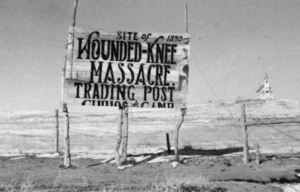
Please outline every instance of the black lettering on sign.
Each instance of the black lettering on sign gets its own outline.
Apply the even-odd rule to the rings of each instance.
[[[103,62],[98,62],[99,64],[98,68],[96,68],[95,63],[95,61],[90,61],[91,65],[91,69],[90,82],[94,82],[94,76],[99,76],[98,82],[101,83],[102,81],[102,68]]]
[[[168,101],[173,102],[173,92],[175,91],[175,87],[168,87],[168,91],[170,91],[170,100]]]
[[[108,81],[111,81],[111,83],[115,84],[114,76],[114,72],[112,66],[112,62],[109,62],[108,65],[106,73],[104,80],[104,83],[108,83]]]
[[[163,85],[165,86],[169,86],[169,83],[167,83],[167,74],[170,74],[170,70],[168,70],[172,67],[169,65],[164,65],[164,81]]]
[[[101,40],[101,45],[102,43],[101,49],[102,59],[104,60],[108,60],[110,55],[110,50],[109,52],[110,48],[110,43],[111,45],[110,40]],[[107,42],[106,45],[107,43],[107,48],[105,51],[105,41],[107,41]]]
[[[91,84],[89,83],[84,83],[84,98],[92,98],[90,96]]]
[[[125,93],[126,85],[117,85],[117,95],[116,99],[119,100],[120,100],[120,96],[121,96],[121,100],[125,100]]]
[[[154,83],[155,82],[151,81],[151,70],[153,66],[154,68],[154,65],[150,65],[148,68],[147,76],[147,80],[149,85],[154,85]]]
[[[170,64],[176,64],[176,62],[174,59],[174,53],[176,53],[176,50],[177,44],[161,44],[157,43],[159,39],[164,39],[164,37],[162,36],[158,37],[153,43],[147,43],[147,63],[151,63]],[[156,55],[154,59],[154,47],[156,50],[155,55]]]
[[[91,98],[95,99],[99,99],[100,98],[99,95],[99,91],[98,84],[94,84],[94,86],[93,97]]]
[[[160,65],[156,65],[156,81],[155,85],[163,85],[161,77],[163,76],[163,67]]]
[[[166,108],[166,103],[164,103],[158,102],[158,108]]]
[[[152,87],[148,86],[144,86],[144,101],[147,101],[147,94],[150,93],[151,93],[152,89]]]
[[[114,87],[116,87],[112,84],[110,85],[111,89],[111,95],[110,99],[113,100],[114,98]]]
[[[100,40],[96,39],[92,41],[92,46],[91,55],[92,59],[97,60],[100,56]]]
[[[79,93],[80,95],[80,90],[79,92],[81,86],[82,87],[83,86],[82,83],[75,82],[74,85],[76,88],[76,94],[75,98],[80,98]]]
[[[166,101],[167,99],[166,92],[167,88],[166,87],[162,87],[161,90],[162,94],[161,99],[162,101]]]
[[[101,84],[101,99],[107,99],[109,95],[109,85],[105,84]],[[105,96],[104,93],[104,89],[105,91]]]
[[[135,100],[135,93],[133,93],[132,94],[131,89],[135,89],[136,88],[132,85],[131,84],[128,88],[127,96],[129,100]]]
[[[119,50],[119,61],[125,61],[127,57],[126,58],[127,54],[127,46],[126,42],[122,41],[121,40],[119,47],[118,52]]]
[[[131,52],[133,49],[134,42],[127,42],[128,46],[128,52],[127,61],[129,62],[133,62],[134,60],[135,59],[131,59]]]
[[[120,45],[120,41],[114,42],[116,41],[112,41],[111,46],[111,61],[118,61],[119,59],[119,50],[118,50]]]
[[[130,62],[127,66],[130,72],[131,76],[130,80],[129,78],[127,78],[127,82],[128,84],[132,84],[134,80],[134,72],[132,68],[133,66],[132,62],[131,64]]]
[[[149,105],[149,102],[143,102],[141,105],[141,107],[144,107],[145,105]]]
[[[91,36],[92,38],[93,34],[96,34],[96,37],[99,37],[100,35],[101,34],[97,31],[92,32],[90,35],[89,35],[85,45],[82,45],[83,43],[84,38],[78,38],[78,54],[77,59],[82,59],[82,54],[85,53],[86,53],[86,55],[85,59],[90,59],[90,48]],[[100,47],[101,46],[97,47],[100,48]],[[93,52],[95,51],[94,49]]]
[[[160,92],[159,88],[155,86],[153,89],[152,94],[153,92],[153,99],[154,101],[158,101],[159,100]]]
[[[118,78],[117,81],[120,85],[121,84],[124,82],[125,78],[125,73],[123,69],[124,64],[123,63],[119,63],[118,66],[119,69],[121,73],[121,78]]]
[[[135,85],[139,85],[139,81],[142,85],[146,85],[145,81],[144,72],[144,65],[146,64],[141,64],[139,70],[136,80]]]
[[[83,106],[85,106],[87,102],[91,102],[91,100],[84,100],[82,103]]]

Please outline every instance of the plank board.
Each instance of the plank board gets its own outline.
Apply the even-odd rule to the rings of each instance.
[[[112,32],[105,32],[95,29],[83,29],[70,27],[69,32],[66,68],[64,83],[64,103],[86,106],[112,106],[125,105],[145,108],[149,107],[154,108],[181,108],[186,106],[186,99],[188,87],[190,48],[189,44],[190,36],[186,34],[152,33],[116,31]]]

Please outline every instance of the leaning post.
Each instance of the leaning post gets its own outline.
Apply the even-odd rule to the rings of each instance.
[[[167,154],[170,155],[171,153],[171,149],[169,137],[169,133],[166,133],[166,138],[167,150]]]
[[[120,159],[120,147],[122,139],[122,134],[123,118],[123,107],[120,106],[119,109],[118,125],[117,142],[115,150],[115,155],[116,165],[119,166],[121,164]]]

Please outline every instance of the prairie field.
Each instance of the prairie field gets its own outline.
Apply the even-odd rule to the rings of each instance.
[[[298,101],[273,100],[275,101],[256,101],[225,103],[211,103],[188,107],[184,122],[180,130],[179,147],[188,146],[199,149],[219,149],[242,146],[243,132],[243,126],[241,116],[241,106],[244,102],[246,106],[246,115],[247,121],[274,119],[291,119],[300,116],[300,109]],[[0,154],[38,153],[47,152],[52,152],[55,148],[56,132],[56,123],[54,111],[38,111],[36,112],[13,112],[0,114]],[[113,151],[116,141],[118,110],[113,111],[98,113],[69,113],[70,119],[70,123],[71,153],[78,154],[78,153],[110,155]],[[128,149],[129,153],[147,153],[152,152],[160,148],[166,148],[166,133],[169,133],[170,137],[171,147],[173,146],[173,133],[180,111],[175,109],[169,110],[163,109],[159,110],[155,109],[148,110],[144,109],[129,108],[129,138]],[[281,124],[276,125],[252,126],[248,128],[249,134],[249,144],[252,148],[257,142],[263,152],[299,152],[300,133],[299,124]],[[63,150],[64,117],[62,113],[59,114],[59,132],[60,150]]]
[[[113,162],[99,165],[99,161],[113,157],[113,151],[116,144],[118,110],[97,113],[69,112],[70,120],[70,139],[72,162],[73,167],[69,169],[62,168],[64,147],[64,129],[65,121],[63,113],[59,112],[59,154],[47,159],[43,154],[48,153],[53,154],[55,150],[56,132],[56,126],[55,111],[33,111],[4,113],[0,114],[0,177],[0,190],[9,191],[173,191],[189,191],[193,190],[222,192],[227,191],[237,192],[246,191],[260,192],[265,191],[283,191],[282,187],[278,187],[278,183],[289,183],[300,182],[299,178],[300,134],[299,124],[289,124],[254,126],[248,128],[249,135],[250,157],[251,162],[247,166],[243,164],[241,153],[243,144],[243,121],[241,107],[245,103],[246,111],[246,121],[289,119],[300,118],[299,101],[276,100],[272,101],[246,100],[223,103],[209,103],[201,105],[188,106],[184,122],[180,130],[179,144],[182,160],[178,167],[173,167],[168,163],[148,163],[136,164],[132,167],[120,171]],[[163,153],[154,153],[161,149],[166,149],[166,133],[169,133],[172,149],[174,137],[174,129],[180,114],[180,110],[154,109],[145,109],[129,108],[129,136],[128,151],[130,158],[145,157],[151,153],[153,158],[172,159],[172,155],[167,156]],[[254,145],[259,144],[262,155],[261,165],[255,165]]]

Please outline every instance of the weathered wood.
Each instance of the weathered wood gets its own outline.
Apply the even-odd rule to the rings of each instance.
[[[74,10],[73,15],[73,21],[72,26],[75,27],[76,23],[76,15],[78,3],[78,0],[75,0],[74,5],[73,12]]]
[[[247,164],[249,161],[249,152],[248,139],[248,135],[247,126],[244,126],[244,130],[243,133],[244,137],[243,152],[243,160],[244,164]]]
[[[258,142],[255,146],[256,152],[256,164],[259,165],[260,163],[260,148]]]
[[[65,102],[65,89],[64,91],[65,85],[66,71],[68,66],[71,64],[72,67],[73,65],[73,60],[68,58],[68,55],[71,54],[73,58],[74,52],[73,48],[74,46],[74,33],[69,33],[68,36],[67,51],[67,55],[65,58],[65,62],[63,70],[62,90],[62,97],[61,99],[63,108],[62,110],[64,114],[65,118],[64,140],[64,149],[65,147],[64,156],[64,166],[67,168],[71,167],[71,159],[70,148],[69,125],[69,117],[67,104]],[[76,14],[78,2],[78,0],[75,0],[74,7],[73,18],[73,22],[72,26],[75,27],[76,21]],[[70,54],[70,50],[71,48],[71,52]]]
[[[123,109],[121,106],[119,109],[118,125],[117,142],[115,149],[115,153],[116,165],[119,166],[121,164],[120,159],[120,147],[122,139],[122,134],[123,118]]]
[[[243,146],[243,160],[244,164],[247,164],[249,161],[249,153],[248,138],[247,126],[244,126],[243,133],[243,138],[244,136],[243,141],[244,139]],[[241,115],[244,123],[246,123],[246,119],[245,104],[243,104],[241,110],[242,108],[241,113]]]
[[[186,29],[186,33],[188,33],[188,6],[186,3],[185,8],[185,19]]]
[[[61,104],[62,106],[65,100],[64,97],[65,93],[64,95],[65,80],[65,70],[66,72],[65,67],[67,66],[64,66],[64,68],[62,68],[62,72],[61,87]],[[66,65],[67,60],[66,62],[65,60],[65,65]]]
[[[123,66],[118,62],[114,61],[110,61],[110,69],[107,63],[104,63],[101,69],[103,75],[101,77],[101,82],[104,82],[105,74],[110,71],[113,71],[114,81],[117,82],[118,78],[122,79],[123,71],[130,81],[132,79],[131,72],[135,73],[134,74],[134,82],[135,84],[140,68],[140,63],[133,64],[131,67],[132,62],[122,62]],[[81,78],[79,79],[83,81],[89,82],[91,77],[91,62],[88,60],[78,60],[74,60],[75,65],[73,67],[73,74],[73,79]],[[179,78],[178,80],[179,72],[176,65],[159,64],[159,66],[163,66],[162,70],[163,74],[166,70],[165,67],[168,66],[170,67],[167,70],[167,79],[160,78],[160,81],[165,84],[179,83]],[[157,67],[149,64],[150,65],[143,65],[143,69],[145,81],[145,85],[149,86],[153,85],[153,80],[155,83],[156,77],[156,73]],[[99,82],[99,76],[96,76],[94,71],[93,73],[94,74],[93,79],[94,82]],[[70,70],[67,69],[66,79],[71,79],[71,75]],[[99,68],[99,61],[94,63],[95,68]],[[123,81],[122,84],[133,84],[126,82],[128,81]],[[138,81],[139,85],[144,85],[144,84]],[[160,83],[155,86],[162,86]],[[130,64],[130,70],[127,68]],[[148,77],[151,83],[149,85]]]
[[[294,123],[300,123],[300,118],[298,117],[299,118],[290,119],[274,120],[263,120],[257,121],[247,122],[246,121],[245,126],[256,126],[263,125],[278,124]]]
[[[69,128],[69,116],[68,111],[67,104],[64,104],[63,106],[63,110],[65,117],[65,121],[64,138],[64,149],[65,147],[64,156],[64,166],[67,168],[71,167],[71,162],[70,145]]]
[[[59,112],[57,108],[55,111],[56,126],[54,127],[56,127],[56,131],[55,144],[55,152],[58,153],[59,151]]]
[[[120,85],[96,84],[98,83],[93,84],[89,84],[90,90],[88,93],[92,99],[85,98],[86,93],[84,89],[85,84],[77,80],[65,80],[65,95],[66,101],[68,105],[82,105],[82,102],[86,100],[93,100],[97,102],[93,106],[98,106],[98,101],[112,101],[113,103],[118,102],[122,102],[127,101],[128,105],[131,106],[137,102],[139,108],[181,108],[184,102],[185,98],[183,94],[179,93],[175,90],[171,91],[157,87],[155,90],[155,92],[160,94],[155,95],[156,98],[153,97],[153,89],[150,93],[146,92],[146,96],[147,102],[144,102],[145,94],[144,87],[140,86],[135,86],[134,88],[124,85],[118,86]],[[80,87],[79,93],[77,95],[77,88],[73,88],[75,83],[82,83]],[[90,106],[94,104],[90,102],[86,102],[85,105]],[[167,97],[168,101],[163,101],[164,97],[163,92]],[[95,88],[97,90],[97,94],[94,99]],[[132,94],[134,94],[134,100],[129,100],[132,98]],[[113,94],[114,99],[110,99]],[[172,102],[170,99],[172,93]],[[122,97],[122,92],[125,93]],[[106,99],[100,99],[104,97]],[[118,90],[117,85],[120,89]],[[102,104],[99,105],[102,106]]]
[[[68,60],[66,68],[66,79],[65,88],[68,93],[67,99],[68,104],[81,104],[82,95],[97,94],[87,98],[91,98],[98,99],[98,90],[94,91],[96,86],[100,83],[104,82],[111,85],[117,85],[120,92],[120,86],[132,87],[131,92],[126,96],[134,94],[134,98],[124,98],[128,103],[133,102],[139,103],[139,106],[135,105],[134,107],[165,108],[181,108],[187,95],[187,86],[183,90],[183,85],[188,83],[189,70],[188,63],[190,50],[189,41],[190,36],[187,34],[145,33],[141,32],[133,32],[115,31],[111,33],[107,33],[96,29],[82,29],[70,27],[69,32],[72,36],[67,56]],[[113,101],[120,101],[113,93],[118,90],[110,91],[108,98]],[[175,106],[169,107],[158,106],[158,103],[168,104],[170,103]],[[155,101],[157,105],[150,105]],[[146,92],[147,98],[143,98]],[[148,104],[142,105],[143,101]]]
[[[123,122],[123,127],[122,142],[121,159],[121,163],[126,163],[127,155],[128,136],[128,107],[125,107],[124,111]]]
[[[171,154],[170,143],[169,137],[169,133],[166,133],[166,139],[167,149],[167,153],[168,155]]]
[[[179,134],[179,130],[181,126],[184,121],[184,117],[186,114],[186,108],[182,108],[181,111],[181,113],[178,121],[175,127],[175,138],[174,142],[175,152],[175,157],[174,161],[178,162],[180,161],[179,157],[178,148]]]
[[[75,0],[74,4],[73,13],[73,20],[72,27],[75,27],[76,23],[76,17],[78,2],[78,0]],[[74,37],[75,39],[74,31],[73,29],[72,36],[72,50],[71,54],[73,59],[74,54],[74,46],[75,42]],[[74,70],[73,69],[73,60],[71,62],[71,72]],[[71,78],[72,77],[72,73],[71,74]]]
[[[155,41],[158,37],[163,36],[164,36],[164,38],[159,40],[159,42],[164,43],[169,43],[182,45],[188,43],[190,39],[190,35],[186,33],[169,33],[149,32],[133,32],[130,41],[139,41],[147,43]],[[83,42],[84,41],[85,41],[92,32],[97,31],[100,33],[100,37],[99,37],[95,34],[91,37],[92,41],[94,39],[105,39],[112,40],[117,39],[118,36],[119,36],[118,33],[123,31],[111,30],[113,31],[103,31],[98,29],[100,28],[81,28],[69,26],[69,32],[75,32],[75,34],[74,34],[76,38],[84,38]],[[177,36],[182,36],[182,39],[179,41],[167,41],[167,37],[172,35]],[[138,40],[134,40],[134,35],[133,33],[137,33],[136,37],[137,39]],[[145,34],[146,35],[148,35],[146,39],[141,37]],[[129,40],[127,34],[126,39]],[[121,34],[122,37],[125,34]]]

